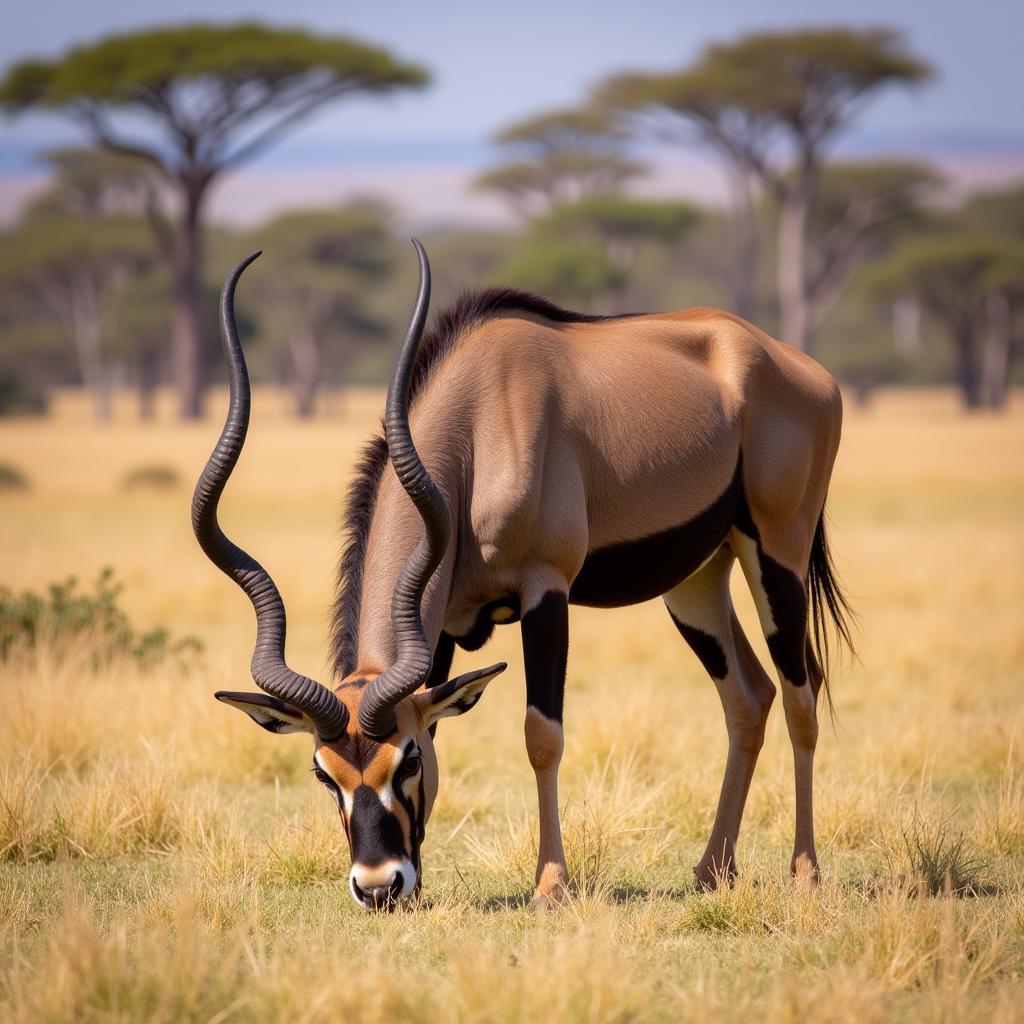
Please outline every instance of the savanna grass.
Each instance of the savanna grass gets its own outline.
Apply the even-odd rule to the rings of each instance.
[[[0,675],[4,742],[0,746],[0,1019],[7,1021],[619,1021],[1018,1021],[1024,996],[1024,644],[1018,622],[1024,597],[1022,529],[1024,413],[1015,405],[1005,418],[963,418],[949,395],[882,395],[873,411],[849,415],[830,503],[839,566],[861,618],[860,663],[842,666],[834,681],[838,724],[823,722],[815,784],[823,883],[815,890],[791,887],[786,876],[793,827],[792,762],[781,706],[774,710],[745,815],[736,883],[711,894],[694,892],[690,875],[710,831],[726,747],[716,693],[657,603],[614,612],[573,611],[562,791],[565,843],[575,883],[562,909],[538,919],[528,909],[536,852],[535,792],[522,741],[521,657],[515,630],[498,630],[492,655],[511,665],[467,718],[440,725],[441,793],[428,833],[421,904],[388,916],[365,917],[346,894],[347,852],[335,809],[309,778],[310,746],[305,737],[271,737],[209,696],[217,687],[245,688],[253,632],[250,609],[193,546],[182,491],[121,493],[119,483],[133,465],[167,465],[188,481],[203,462],[218,413],[201,425],[93,430],[75,403],[58,402],[54,420],[0,425],[0,461],[14,456],[51,468],[29,491],[6,496],[0,550],[5,586],[16,591],[116,564],[132,626],[200,635],[207,653],[194,665],[97,657],[88,637],[13,650]],[[290,660],[302,670],[325,675],[323,642],[335,552],[337,503],[360,439],[376,418],[380,395],[349,395],[343,417],[300,425],[278,414],[278,396],[257,394],[250,451],[224,503],[224,525],[276,575],[290,607]],[[748,596],[736,588],[738,613],[763,656]]]

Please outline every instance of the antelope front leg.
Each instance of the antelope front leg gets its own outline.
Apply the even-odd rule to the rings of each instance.
[[[545,909],[560,901],[564,894],[568,876],[562,840],[558,807],[557,776],[563,749],[562,713],[568,644],[568,604],[566,591],[547,590],[523,616],[521,625],[527,689],[525,736],[528,756],[535,773],[538,793],[540,828],[539,848],[535,893],[531,905],[536,909]]]

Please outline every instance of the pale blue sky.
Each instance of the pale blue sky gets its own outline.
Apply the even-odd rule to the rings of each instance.
[[[579,0],[512,0],[500,4],[454,0],[383,0],[362,4],[293,0],[286,4],[255,0],[147,0],[95,0],[87,4],[57,0],[8,8],[0,48],[0,65],[31,55],[55,56],[72,44],[157,23],[248,18],[358,36],[428,65],[436,75],[433,87],[423,93],[387,100],[338,103],[273,149],[262,161],[269,167],[352,164],[480,164],[488,159],[487,135],[508,120],[552,106],[575,103],[596,79],[623,68],[668,68],[693,58],[704,44],[753,29],[812,24],[888,25],[904,29],[914,50],[937,65],[940,78],[919,92],[892,92],[866,110],[850,143],[852,149],[930,152],[953,149],[983,153],[1024,152],[1024,131],[1019,74],[1024,28],[1024,4],[983,0],[957,5],[911,0],[777,0],[769,6],[749,0],[694,3],[644,0],[615,3]],[[33,116],[0,123],[0,171],[21,172],[33,147],[74,141],[74,133],[55,117]]]

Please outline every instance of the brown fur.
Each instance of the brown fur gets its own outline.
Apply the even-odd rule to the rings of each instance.
[[[706,308],[605,322],[503,300],[470,303],[441,322],[427,341],[417,373],[410,426],[422,459],[450,505],[453,526],[450,546],[424,597],[423,620],[429,641],[435,644],[442,630],[458,637],[488,603],[515,595],[524,610],[547,590],[568,591],[588,552],[678,527],[699,514],[727,489],[742,453],[743,493],[757,541],[733,528],[720,556],[665,598],[720,643],[732,668],[719,687],[730,737],[730,752],[715,828],[697,877],[706,883],[732,870],[732,850],[773,691],[736,621],[728,597],[728,570],[738,555],[769,637],[783,625],[771,619],[759,560],[766,557],[804,583],[840,437],[841,403],[835,382],[818,364],[733,315]],[[359,618],[335,623],[337,667],[371,678],[393,662],[395,649],[390,620],[391,594],[400,569],[422,533],[422,524],[378,447],[366,462],[349,517],[358,527],[356,546],[347,548],[337,615]],[[811,776],[816,732],[816,688],[780,679],[796,764],[797,822],[793,869],[806,878],[816,873],[811,814]],[[550,729],[527,717],[527,747],[536,772],[541,809],[540,895],[552,895],[565,881],[557,809],[557,763]],[[362,690],[340,691],[355,715]],[[722,597],[713,608],[700,593],[708,584]]]

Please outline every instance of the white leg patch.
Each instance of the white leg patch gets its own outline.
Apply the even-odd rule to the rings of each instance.
[[[739,531],[734,529],[732,534],[736,551],[754,601],[764,635],[771,636],[777,631],[768,597],[761,583],[761,569],[756,541]]]

